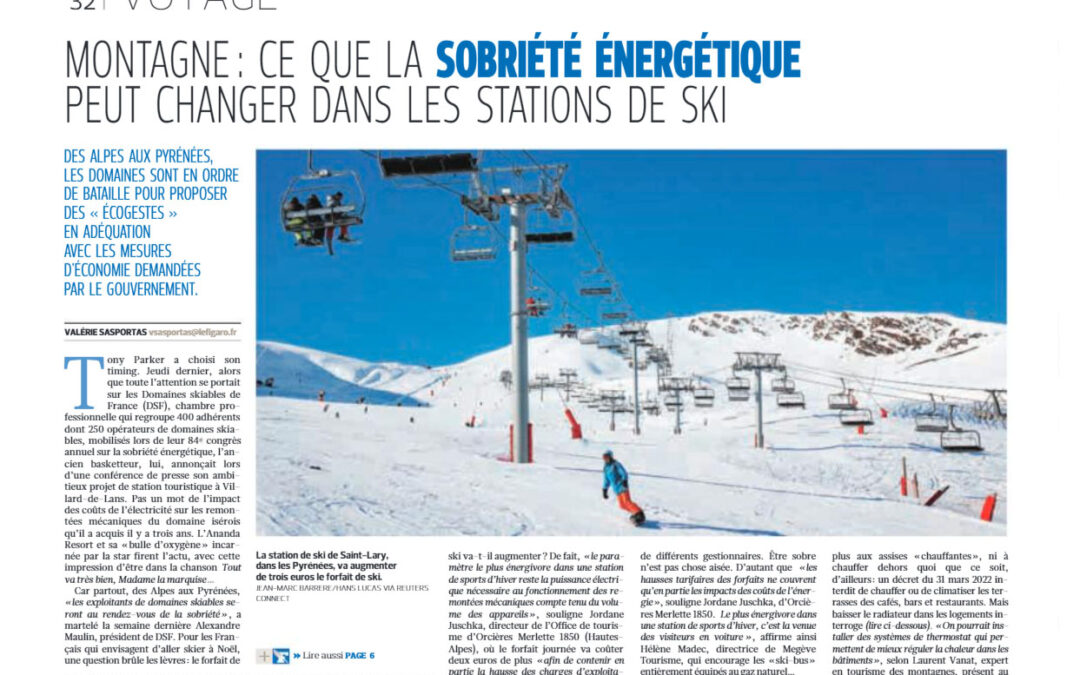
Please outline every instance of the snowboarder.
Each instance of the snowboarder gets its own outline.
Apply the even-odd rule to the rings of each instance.
[[[628,487],[629,476],[624,466],[615,459],[612,451],[608,450],[603,453],[604,469],[604,479],[602,491],[604,499],[608,499],[609,488],[614,490],[620,508],[630,513],[630,520],[636,525],[641,525],[645,520],[645,515],[641,507],[632,501]]]

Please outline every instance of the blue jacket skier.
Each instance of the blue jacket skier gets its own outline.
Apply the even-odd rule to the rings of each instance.
[[[636,524],[641,524],[645,519],[644,513],[640,506],[632,501],[629,490],[629,474],[623,465],[615,459],[612,451],[608,450],[603,453],[604,469],[604,479],[602,491],[604,500],[608,498],[609,488],[614,491],[620,507],[631,514],[630,518]]]

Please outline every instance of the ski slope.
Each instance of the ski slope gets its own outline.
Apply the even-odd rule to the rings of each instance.
[[[585,440],[572,441],[559,392],[551,389],[531,393],[535,463],[525,466],[498,460],[507,454],[510,394],[498,378],[510,360],[506,348],[455,365],[433,368],[370,363],[279,344],[260,344],[259,376],[290,379],[302,371],[304,384],[258,399],[258,529],[265,535],[1004,535],[1007,510],[1005,429],[978,425],[985,449],[982,453],[948,453],[938,447],[936,434],[916,433],[908,413],[919,405],[889,395],[883,380],[934,383],[939,391],[960,397],[974,395],[961,387],[1002,387],[1005,381],[1005,326],[936,315],[842,314],[797,317],[761,312],[735,312],[657,321],[648,326],[656,344],[671,343],[676,374],[696,374],[717,385],[715,408],[686,407],[683,434],[673,435],[673,413],[642,417],[642,435],[633,436],[631,415],[619,415],[610,431],[611,417],[571,401],[569,405],[584,428]],[[778,408],[766,382],[764,402],[766,449],[754,449],[755,413],[753,402],[727,402],[722,383],[738,350],[778,351],[807,400],[806,410]],[[556,376],[560,368],[575,368],[584,383],[601,388],[632,386],[632,372],[618,354],[552,335],[530,339],[530,370]],[[601,499],[601,452],[610,447],[631,473],[631,494],[650,517],[647,527],[633,528],[613,502]],[[823,371],[849,373],[861,404],[874,409],[876,422],[862,433],[839,425],[835,411],[827,411],[826,397],[840,388]],[[902,457],[918,479],[923,500],[937,488],[950,487],[933,508],[898,494]],[[314,391],[347,385],[368,391],[365,405],[343,395],[326,406],[315,401]],[[993,524],[977,519],[984,497],[999,494]],[[641,371],[642,396],[656,394],[655,368]]]

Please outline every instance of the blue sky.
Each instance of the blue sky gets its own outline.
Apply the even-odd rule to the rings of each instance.
[[[801,314],[837,310],[944,312],[998,322],[1006,321],[1006,159],[1004,151],[535,151],[538,161],[569,164],[564,186],[638,316],[646,319],[716,310],[757,309]],[[322,249],[297,249],[279,224],[278,203],[292,176],[305,170],[307,151],[261,151],[258,155],[258,339],[276,340],[369,359],[434,364],[452,363],[508,343],[508,257],[503,250],[493,262],[454,263],[449,260],[449,235],[464,219],[456,196],[439,189],[403,188],[381,178],[374,158],[356,151],[316,151],[316,166],[356,170],[368,196],[361,244],[337,248],[332,258]],[[536,270],[580,309],[595,316],[598,310],[575,294],[574,283],[592,257],[581,243],[529,252]],[[557,316],[531,324],[533,334],[547,333],[558,320]]]

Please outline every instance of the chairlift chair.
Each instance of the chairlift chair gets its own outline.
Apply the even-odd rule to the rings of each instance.
[[[525,300],[525,314],[530,318],[540,318],[546,316],[553,306],[549,298],[549,292],[539,287],[530,284],[529,293]]]
[[[857,408],[856,403],[845,383],[841,378],[842,389],[841,393],[828,394],[828,408],[832,410],[853,410]]]
[[[494,231],[490,225],[470,223],[466,219],[465,223],[454,230],[451,235],[450,246],[450,256],[452,261],[457,262],[486,261],[495,259],[497,255],[497,249]]]
[[[610,277],[604,268],[601,266],[593,270],[583,272],[578,283],[578,291],[581,296],[586,297],[605,297],[613,295],[614,289]]]
[[[932,404],[931,411],[918,414],[915,417],[915,430],[919,432],[927,432],[940,433],[950,430],[948,419],[945,414],[938,412],[935,395],[930,393],[930,397]]]
[[[641,408],[646,414],[653,415],[659,415],[660,411],[660,404],[655,398],[648,398],[641,402]]]
[[[554,207],[547,210],[536,210],[533,221],[526,230],[525,239],[528,244],[572,244],[576,239],[575,219],[571,217],[565,219],[561,217],[561,211]]]
[[[475,154],[464,152],[416,156],[379,156],[379,165],[384,177],[390,178],[460,173],[473,173],[478,170],[479,160]]]
[[[785,408],[805,408],[805,398],[803,392],[782,392],[777,394],[776,401],[778,407]]]
[[[795,381],[786,375],[779,378],[774,378],[771,383],[771,388],[774,393],[793,393],[795,390]]]
[[[555,333],[564,338],[571,338],[578,337],[579,333],[576,325],[570,322],[566,322],[555,329]]]
[[[284,230],[295,237],[298,246],[316,248],[325,245],[332,256],[334,235],[338,231],[337,241],[346,244],[357,241],[348,235],[348,228],[362,224],[366,198],[362,185],[357,174],[350,170],[315,169],[313,158],[313,151],[309,151],[307,168],[305,172],[292,178],[281,198],[280,207],[280,218]]]
[[[683,402],[677,391],[669,391],[664,394],[663,400],[665,408],[670,411],[674,411],[683,407]]]
[[[528,296],[525,301],[525,309],[526,315],[530,318],[540,318],[545,316],[550,309],[550,303],[546,302],[543,298],[535,296]]]
[[[713,407],[715,402],[715,391],[710,387],[704,386],[700,386],[694,389],[693,394],[695,406],[703,408]]]
[[[729,392],[736,391],[743,391],[741,390],[749,391],[751,386],[748,378],[733,375],[733,376],[726,379],[725,385]]]
[[[981,442],[981,437],[978,431],[963,429],[956,425],[954,419],[954,406],[950,404],[948,415],[948,430],[941,432],[940,443],[942,450],[951,451],[980,451],[984,449]]]
[[[727,391],[727,397],[729,402],[744,402],[750,400],[750,389],[729,389]]]
[[[839,416],[840,423],[845,426],[869,426],[874,424],[874,418],[871,410],[864,408],[853,408],[851,409],[844,409],[840,411]]]

